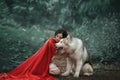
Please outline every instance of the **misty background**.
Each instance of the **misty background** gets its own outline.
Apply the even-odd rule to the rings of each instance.
[[[112,65],[119,66],[120,62],[120,7],[119,5],[120,1],[118,0],[0,0],[0,71],[3,72],[9,71],[14,68],[29,57],[30,56],[36,52],[49,37],[53,37],[54,33],[57,29],[62,28],[66,29],[70,35],[80,38],[84,43],[88,50],[89,55],[90,57],[91,63],[98,64]]]

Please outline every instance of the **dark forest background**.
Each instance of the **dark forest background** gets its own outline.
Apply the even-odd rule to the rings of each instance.
[[[107,65],[111,64],[117,66],[119,66],[120,62],[120,5],[119,7],[120,1],[118,0],[0,0],[0,71],[4,72],[12,69],[18,65],[23,61],[36,52],[39,48],[45,41],[49,37],[53,36],[55,30],[59,28],[63,28],[67,30],[72,36],[82,39],[86,47],[87,47],[91,62],[97,64],[103,64]]]

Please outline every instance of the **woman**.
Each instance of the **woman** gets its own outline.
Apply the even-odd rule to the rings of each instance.
[[[52,58],[56,51],[56,48],[55,43],[59,42],[60,40],[61,39],[67,37],[67,33],[64,29],[60,29],[55,32],[55,37],[53,38],[49,38],[39,50],[33,55],[17,67],[13,70],[10,72],[2,74],[0,74],[0,80],[54,80],[56,79],[49,74],[49,73],[54,74],[54,73],[52,73],[50,73],[55,71],[55,75],[59,69],[57,67],[55,70],[50,67],[49,65],[51,64]],[[55,64],[54,67],[56,67]],[[48,69],[50,68],[51,70]]]

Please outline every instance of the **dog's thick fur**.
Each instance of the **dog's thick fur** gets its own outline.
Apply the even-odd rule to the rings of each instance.
[[[88,75],[88,76],[93,74],[93,70],[92,66],[88,63],[84,63],[88,60],[88,54],[86,48],[83,44],[82,40],[77,38],[72,37],[69,35],[68,34],[67,38],[64,38],[59,41],[61,42],[56,43],[56,47],[61,48],[59,47],[63,47],[63,50],[66,52],[63,54],[67,54],[67,63],[66,70],[63,74],[62,72],[62,76],[68,76],[71,72],[72,71],[73,73],[73,68],[75,72],[74,73],[74,77],[79,77],[79,75],[81,72],[82,71],[84,75]]]

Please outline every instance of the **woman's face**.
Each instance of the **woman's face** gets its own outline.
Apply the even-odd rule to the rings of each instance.
[[[57,42],[61,41],[59,40],[62,39],[63,35],[62,37],[62,33],[58,33],[55,37],[56,42]]]

